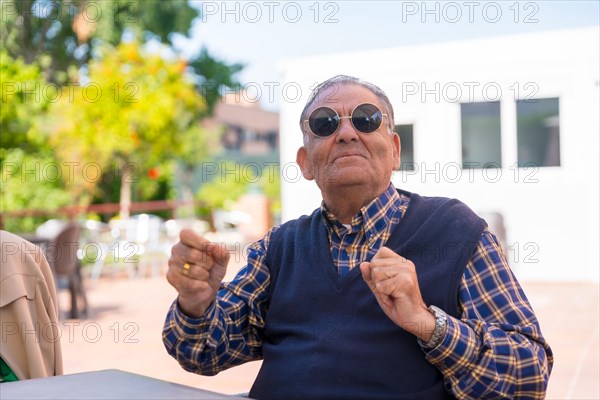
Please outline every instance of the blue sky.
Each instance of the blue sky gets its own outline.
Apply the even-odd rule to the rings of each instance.
[[[215,56],[229,62],[244,62],[247,66],[239,76],[244,83],[254,82],[260,85],[279,80],[280,72],[276,66],[279,60],[306,56],[456,40],[576,27],[598,25],[600,16],[600,1],[510,1],[324,1],[288,2],[284,1],[222,2],[191,2],[194,6],[203,11],[203,15],[195,21],[192,30],[192,40],[178,42],[186,54],[190,55],[204,46]],[[277,109],[278,103],[263,104],[266,108]]]

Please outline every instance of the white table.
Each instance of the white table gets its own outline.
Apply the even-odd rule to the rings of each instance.
[[[7,382],[0,384],[0,399],[4,400],[15,399],[75,399],[79,400],[90,399],[193,399],[198,400],[211,399],[244,399],[240,397],[221,394],[140,375],[115,369],[81,373],[13,382]]]

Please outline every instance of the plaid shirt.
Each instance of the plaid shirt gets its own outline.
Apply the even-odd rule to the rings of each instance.
[[[423,349],[425,358],[440,370],[444,377],[448,391],[457,398],[506,398],[543,399],[553,361],[551,349],[543,337],[534,312],[519,284],[509,268],[501,248],[494,235],[487,228],[482,234],[476,250],[467,265],[459,291],[459,303],[462,309],[461,319],[448,316],[447,331],[441,343],[433,349]],[[263,239],[251,246],[248,252],[248,262],[232,282],[223,284],[216,300],[208,309],[203,318],[191,318],[182,313],[175,300],[166,318],[163,334],[163,341],[168,351],[186,370],[206,375],[213,375],[224,369],[249,361],[261,359],[261,333],[266,319],[267,295],[270,278],[265,259],[271,236],[279,227],[273,227]],[[409,198],[401,196],[391,184],[388,190],[358,212],[347,229],[322,205],[322,216],[329,233],[332,256],[340,274],[345,274],[384,245],[408,207]]]
[[[408,206],[409,198],[398,193],[392,185],[386,191],[358,212],[353,218],[349,226],[341,224],[334,214],[328,211],[324,203],[321,207],[322,216],[328,232],[332,257],[340,275],[344,275],[369,257],[373,258],[375,254],[387,241],[402,217]]]

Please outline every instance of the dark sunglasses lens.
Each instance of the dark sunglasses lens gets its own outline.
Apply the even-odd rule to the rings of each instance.
[[[380,109],[374,105],[370,104],[362,104],[356,108],[353,112],[352,117],[352,122],[355,128],[361,132],[365,133],[369,133],[373,132],[379,128],[382,122],[383,117],[382,113]]]
[[[329,108],[325,107],[321,107],[314,110],[311,114],[309,118],[309,126],[312,132],[317,136],[324,137],[332,135],[337,129],[339,122],[339,118],[335,111]]]

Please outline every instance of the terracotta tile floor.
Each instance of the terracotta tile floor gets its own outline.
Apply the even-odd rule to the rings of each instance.
[[[186,372],[166,353],[161,340],[161,332],[165,314],[175,296],[175,292],[163,277],[132,279],[121,277],[103,277],[95,283],[86,282],[91,310],[88,320],[65,320],[62,325],[62,343],[65,373],[70,373],[113,368],[129,371],[170,381],[224,393],[240,393],[248,390],[260,366],[259,362],[250,363],[221,373],[214,377],[205,377]],[[600,399],[599,296],[599,285],[588,283],[542,283],[526,282],[523,286],[540,320],[543,331],[554,351],[556,359],[549,386],[548,399]],[[61,292],[58,300],[64,308],[68,303],[68,294]]]

